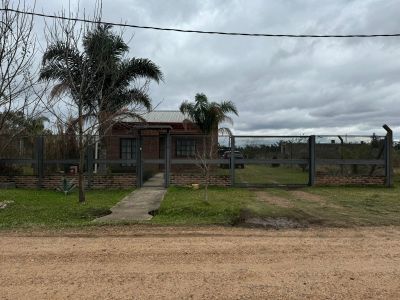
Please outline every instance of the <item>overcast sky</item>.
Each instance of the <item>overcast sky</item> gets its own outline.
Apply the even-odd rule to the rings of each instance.
[[[381,125],[387,122],[395,131],[400,132],[400,38],[348,39],[304,39],[237,37],[127,29],[125,35],[128,40],[132,36],[130,56],[149,58],[160,66],[165,76],[165,83],[151,85],[150,93],[154,103],[162,102],[159,109],[177,109],[183,100],[192,100],[197,92],[204,92],[212,101],[231,100],[237,105],[240,115],[235,119],[234,132],[240,134],[359,134],[384,133]],[[251,0],[103,0],[103,18],[107,21],[120,21],[140,25],[205,30],[268,33],[315,34],[356,34],[400,33],[400,1],[396,0],[325,0]],[[36,0],[36,11],[55,13],[68,6],[68,1]],[[90,11],[94,5],[94,0],[80,1],[80,7]],[[77,8],[77,1],[71,1],[72,7]]]

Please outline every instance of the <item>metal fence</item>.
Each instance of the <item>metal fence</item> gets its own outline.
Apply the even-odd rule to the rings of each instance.
[[[381,178],[386,186],[393,186],[393,159],[400,150],[393,146],[392,131],[387,127],[387,135],[383,136],[372,135],[368,136],[343,135],[279,136],[246,136],[242,135],[217,137],[198,135],[186,135],[155,131],[132,135],[116,135],[99,138],[94,136],[86,137],[85,158],[84,170],[89,189],[96,175],[113,176],[136,175],[136,185],[140,187],[156,174],[162,174],[164,187],[173,184],[203,183],[207,179],[210,184],[251,187],[256,186],[312,186],[318,184],[323,177],[325,181],[334,178]],[[38,187],[42,186],[43,177],[64,174],[77,174],[79,162],[79,150],[76,136],[47,135],[31,137],[23,136],[11,138],[4,136],[0,136],[0,176],[35,176],[38,180]]]

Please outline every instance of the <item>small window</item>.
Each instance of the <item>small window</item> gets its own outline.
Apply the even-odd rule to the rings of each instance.
[[[121,150],[120,154],[120,158],[123,159],[136,159],[136,139],[128,138],[124,138],[120,139],[120,150]],[[132,164],[121,164],[121,166],[132,166]]]
[[[176,142],[176,156],[179,157],[194,157],[195,155],[196,146],[195,144],[195,140],[191,139],[178,139]]]

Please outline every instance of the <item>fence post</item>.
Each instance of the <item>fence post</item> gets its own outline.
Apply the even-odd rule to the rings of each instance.
[[[316,163],[315,146],[316,140],[315,135],[311,135],[309,138],[309,186],[315,186],[316,180]]]
[[[231,147],[230,164],[230,172],[231,186],[233,187],[235,184],[235,137],[233,136],[231,136]]]
[[[385,156],[384,154],[385,160],[385,173],[386,181],[385,183],[386,187],[392,187],[393,185],[393,161],[392,163],[393,155],[393,133],[391,129],[388,125],[384,124],[383,127],[386,130],[387,134],[385,140]]]
[[[171,138],[169,130],[167,132],[166,140],[165,159],[165,187],[168,188],[170,183],[170,176],[171,168],[170,164],[171,158]]]
[[[136,184],[138,188],[142,187],[143,181],[142,176],[143,178],[142,161],[142,150],[143,144],[142,139],[141,132],[139,129],[138,134],[138,143],[137,147],[136,166]]]
[[[90,139],[90,142],[86,149],[87,154],[86,152],[87,161],[86,159],[87,165],[87,185],[88,189],[91,189],[92,185],[93,168],[94,160],[94,148],[92,143],[92,139]]]
[[[38,180],[37,185],[38,188],[41,188],[43,184],[44,166],[44,137],[42,136],[37,136],[35,142],[35,150],[36,164],[36,168]]]

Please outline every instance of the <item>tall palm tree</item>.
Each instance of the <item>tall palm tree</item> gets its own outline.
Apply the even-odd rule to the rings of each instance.
[[[51,92],[51,96],[59,96],[66,93],[71,96],[76,105],[78,112],[79,166],[78,182],[79,192],[79,202],[85,202],[83,183],[84,150],[85,144],[83,136],[84,119],[96,119],[99,136],[104,136],[113,123],[116,117],[122,113],[139,116],[136,112],[128,109],[131,104],[151,109],[151,101],[145,90],[135,86],[138,80],[143,79],[159,82],[163,77],[159,67],[150,60],[141,58],[125,58],[129,48],[120,36],[111,31],[112,27],[108,25],[98,25],[83,36],[82,48],[77,44],[78,37],[74,35],[74,31],[67,28],[60,29],[65,35],[60,39],[49,45],[43,56],[40,80],[52,81],[56,82]]]
[[[216,130],[217,130],[219,124],[224,122],[233,123],[232,119],[227,115],[231,113],[238,115],[237,109],[235,105],[232,101],[222,101],[221,103],[213,102],[209,102],[207,96],[202,93],[196,93],[194,104],[187,101],[183,102],[180,107],[180,111],[188,116],[199,128],[204,134],[209,134]]]
[[[218,132],[218,125],[224,122],[234,123],[228,114],[234,113],[233,114],[238,115],[237,109],[234,103],[230,101],[222,101],[221,103],[213,102],[209,102],[207,96],[201,93],[196,94],[194,103],[192,103],[185,101],[181,104],[180,109],[181,112],[189,117],[192,122],[194,122],[205,135],[209,135],[209,146],[207,146],[206,139],[204,136],[203,139],[202,153],[198,153],[196,156],[200,163],[198,164],[204,174],[205,180],[205,202],[208,202],[208,188],[211,168],[208,162],[209,159],[214,159],[216,150],[214,147],[217,142],[215,139]]]
[[[151,100],[144,90],[134,85],[139,79],[152,80],[158,83],[163,79],[163,75],[159,67],[149,59],[141,58],[125,58],[129,48],[120,35],[113,33],[111,25],[99,25],[83,36],[83,50],[81,51],[70,43],[66,41],[57,41],[49,46],[43,56],[42,67],[40,75],[41,80],[52,80],[57,82],[52,89],[51,96],[58,96],[66,92],[70,94],[74,100],[82,102],[86,117],[96,116],[99,126],[99,134],[103,135],[116,115],[123,113],[136,115],[136,111],[130,111],[126,109],[131,104],[151,110]]]

